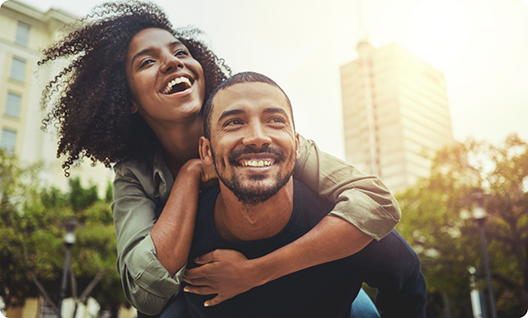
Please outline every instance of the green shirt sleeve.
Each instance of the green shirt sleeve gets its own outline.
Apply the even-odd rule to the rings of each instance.
[[[328,214],[342,218],[355,226],[363,232],[375,239],[379,240],[388,234],[400,220],[401,214],[398,203],[388,189],[378,177],[364,174],[350,164],[321,151],[313,141],[300,136],[301,142],[301,154],[296,163],[294,177],[305,184],[325,199],[335,204],[334,209]]]
[[[129,302],[141,312],[148,315],[155,315],[159,313],[170,299],[179,289],[185,266],[172,277],[158,260],[154,244],[150,236],[150,232],[156,220],[156,203],[165,203],[164,195],[167,191],[165,182],[157,183],[152,167],[135,162],[118,163],[114,168],[115,173],[114,186],[114,201],[111,206],[117,235],[117,266],[122,282],[124,292]]]

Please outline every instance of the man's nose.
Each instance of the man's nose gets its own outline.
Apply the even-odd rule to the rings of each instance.
[[[270,145],[272,141],[270,137],[267,133],[264,126],[260,122],[255,121],[248,124],[248,128],[245,135],[243,139],[243,144],[247,146],[251,145],[257,148],[260,148],[266,145]]]
[[[183,61],[176,56],[172,54],[165,54],[163,57],[163,63],[161,68],[161,72],[164,73],[171,71],[173,71],[176,69],[185,67]]]

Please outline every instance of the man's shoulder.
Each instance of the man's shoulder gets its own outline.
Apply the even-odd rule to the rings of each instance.
[[[332,209],[334,205],[320,196],[303,183],[299,181],[294,179],[294,209],[302,209],[304,215],[307,211],[322,215],[327,215]]]
[[[212,199],[216,199],[216,198],[220,192],[220,187],[219,185],[215,185],[211,187],[200,191],[199,198],[199,203],[201,204],[206,201]]]

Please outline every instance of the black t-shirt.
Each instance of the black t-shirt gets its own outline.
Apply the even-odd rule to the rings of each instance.
[[[204,300],[211,299],[213,295],[203,296],[189,293],[185,293],[191,317],[249,317],[253,318],[264,317],[348,317],[351,305],[363,282],[388,292],[382,305],[390,305],[386,309],[399,314],[393,317],[424,317],[412,312],[422,312],[425,301],[425,287],[416,255],[395,231],[381,241],[372,243],[358,253],[346,258],[312,267],[280,278],[236,296],[213,307],[203,307]],[[216,187],[204,194],[200,199],[194,236],[189,258],[188,269],[198,266],[191,259],[217,249],[231,249],[239,251],[249,259],[261,257],[292,242],[306,233],[331,211],[332,205],[321,198],[301,183],[294,180],[294,206],[290,220],[281,232],[272,237],[258,241],[236,242],[226,240],[219,236],[214,227],[214,206],[220,190]],[[413,290],[415,295],[408,300],[406,295]],[[417,281],[411,286],[403,286],[412,281]]]

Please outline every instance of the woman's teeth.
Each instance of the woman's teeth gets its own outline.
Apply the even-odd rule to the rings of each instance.
[[[170,94],[174,86],[180,84],[184,84],[176,91],[182,91],[191,87],[192,85],[190,80],[186,77],[181,77],[177,78],[168,83],[166,88],[163,91],[164,94]]]

